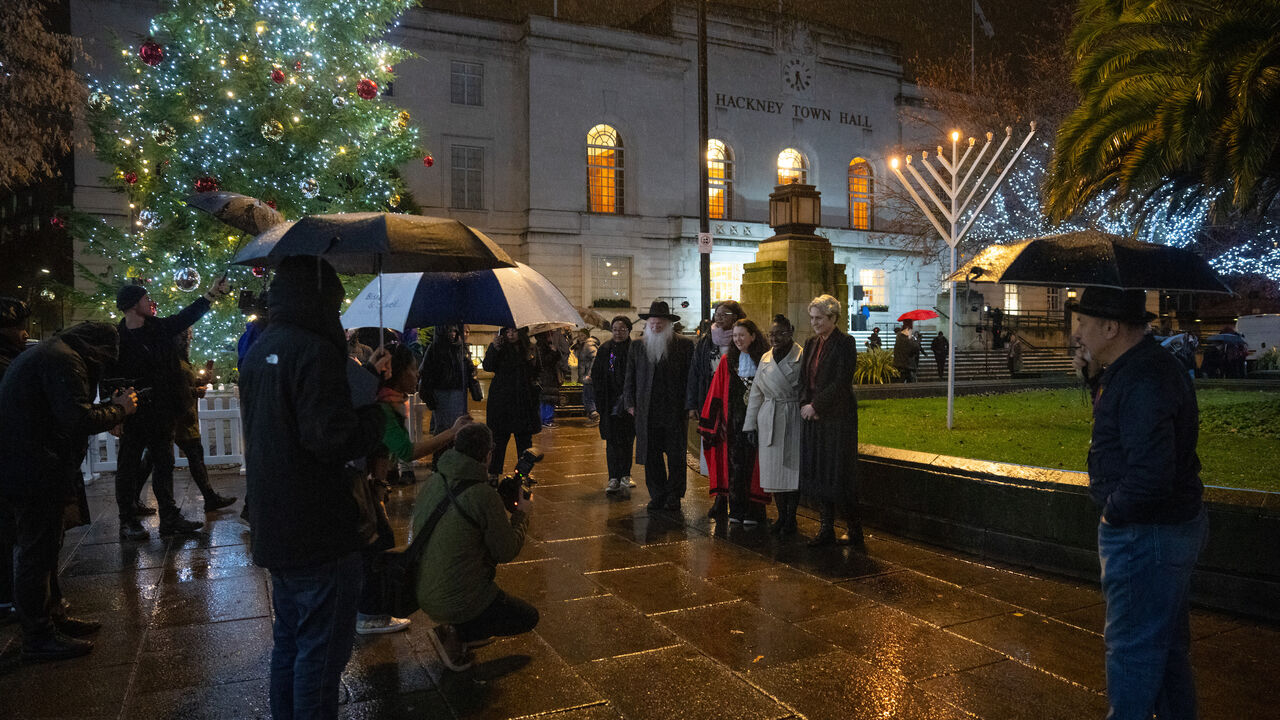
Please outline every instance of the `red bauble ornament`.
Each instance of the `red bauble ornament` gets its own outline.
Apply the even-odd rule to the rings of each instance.
[[[196,192],[212,192],[218,190],[219,183],[215,177],[207,175],[195,179],[194,184]]]
[[[294,70],[300,72],[302,69],[302,64],[301,60],[296,60],[294,66]]]
[[[138,180],[138,176],[136,172],[131,171],[124,174],[124,180],[130,185],[135,184]]]
[[[164,55],[162,46],[153,40],[149,39],[140,46],[138,53],[141,60],[148,65],[153,67],[159,64],[163,60]]]
[[[66,228],[66,221],[62,218],[58,216],[53,216],[49,218],[49,223],[53,228],[61,230]]]
[[[263,266],[254,266],[252,269],[252,273],[254,277],[261,278],[265,277],[267,274],[267,269]]]
[[[281,68],[277,67],[271,71],[270,76],[271,80],[277,84],[281,84],[285,82],[286,78],[284,71]]]
[[[357,84],[357,93],[359,97],[366,100],[370,100],[376,97],[378,92],[378,84],[372,80],[367,78],[362,78]]]
[[[273,200],[268,200],[264,202],[267,206],[274,210],[277,209],[277,203]]]
[[[424,166],[428,167],[432,167],[434,163],[434,159],[431,154],[427,154],[423,159]]]

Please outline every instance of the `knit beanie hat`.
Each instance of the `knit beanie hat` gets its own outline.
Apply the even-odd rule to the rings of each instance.
[[[147,294],[147,290],[144,286],[136,284],[130,284],[124,286],[118,291],[116,301],[117,308],[122,311],[128,310],[133,307]]]

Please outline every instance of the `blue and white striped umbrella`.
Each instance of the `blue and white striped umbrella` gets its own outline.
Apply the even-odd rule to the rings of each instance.
[[[560,290],[544,276],[522,262],[515,267],[467,272],[387,273],[380,280],[375,279],[358,294],[342,317],[343,328],[386,327],[402,330],[407,328],[460,323],[521,327],[538,326],[578,327],[582,325],[581,316]]]

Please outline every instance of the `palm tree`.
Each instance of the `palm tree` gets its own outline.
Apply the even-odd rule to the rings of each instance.
[[[1060,128],[1046,193],[1048,214],[1057,221],[1067,218],[1092,199],[1112,193],[1117,204],[1138,203],[1138,214],[1151,211],[1157,203],[1186,208],[1208,196],[1220,211],[1266,216],[1280,191],[1280,4],[1274,0],[1082,0],[1068,47],[1077,62],[1073,77],[1082,99]]]

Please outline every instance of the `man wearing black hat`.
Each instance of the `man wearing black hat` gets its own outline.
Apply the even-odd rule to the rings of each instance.
[[[636,459],[645,466],[646,483],[650,496],[649,509],[678,511],[687,486],[686,446],[687,420],[685,409],[685,392],[694,345],[690,340],[675,335],[673,325],[680,317],[671,314],[667,302],[654,301],[648,313],[638,315],[646,322],[644,338],[630,347],[622,399],[623,407],[635,417],[636,433]]]
[[[108,371],[107,377],[123,379],[138,389],[151,388],[151,396],[125,424],[119,447],[116,481],[116,499],[119,513],[121,538],[145,541],[150,535],[137,518],[148,511],[137,500],[146,476],[142,470],[143,450],[149,450],[152,472],[152,486],[158,502],[160,518],[159,531],[162,536],[197,531],[204,523],[183,518],[173,497],[173,447],[176,424],[186,409],[190,393],[187,376],[182,369],[175,338],[201,318],[211,308],[211,303],[229,292],[229,283],[221,276],[204,295],[177,314],[162,318],[155,317],[155,307],[144,286],[133,284],[124,286],[117,293],[117,307],[125,314],[118,327],[120,339],[119,359]]]
[[[30,313],[26,304],[16,298],[0,297],[0,382],[13,359],[24,350],[28,336],[26,328]],[[0,500],[0,625],[10,620],[16,615],[13,605],[13,545],[16,531],[12,511],[4,502]]]
[[[1189,656],[1189,593],[1191,574],[1208,534],[1197,455],[1198,407],[1192,382],[1178,361],[1144,331],[1153,314],[1146,312],[1144,291],[1090,287],[1084,291],[1078,304],[1067,305],[1076,315],[1073,341],[1081,347],[1074,361],[1094,389],[1094,422],[1088,458],[1090,494],[1102,510],[1098,532],[1102,587],[1107,606],[1105,631],[1107,690],[1114,720],[1196,717],[1194,681]]]

